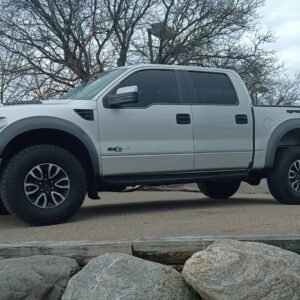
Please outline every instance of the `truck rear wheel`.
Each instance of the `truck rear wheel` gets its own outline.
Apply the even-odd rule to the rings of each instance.
[[[26,148],[15,155],[8,163],[2,175],[0,186],[0,194],[5,206],[10,213],[25,222],[34,225],[47,225],[61,223],[74,215],[81,206],[86,194],[87,186],[86,174],[82,166],[76,157],[65,149],[52,145],[38,145]]]
[[[9,213],[3,203],[1,199],[0,200],[0,215],[8,215]]]
[[[271,170],[267,179],[268,186],[271,193],[275,199],[282,203],[287,204],[300,204],[300,147],[294,147],[292,148],[279,149],[277,153],[273,169]]]
[[[228,182],[212,182],[198,183],[198,186],[201,192],[206,196],[210,198],[219,199],[226,199],[234,195],[238,190],[240,186],[241,182],[242,181],[232,181]]]

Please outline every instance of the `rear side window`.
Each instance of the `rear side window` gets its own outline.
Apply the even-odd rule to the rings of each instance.
[[[180,97],[174,71],[170,70],[145,70],[143,71],[139,71],[131,75],[125,79],[115,88],[108,94],[116,94],[117,89],[124,87],[131,86],[135,85],[138,86],[138,103],[124,105],[123,107],[146,107],[153,104],[180,104]]]
[[[229,78],[224,74],[213,73],[197,72],[189,72],[194,88],[196,100],[196,103],[203,104],[233,105],[237,104],[238,100],[235,91],[231,82]]]

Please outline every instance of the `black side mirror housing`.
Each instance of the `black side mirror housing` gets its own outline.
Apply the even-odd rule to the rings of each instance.
[[[138,101],[138,87],[136,86],[129,86],[131,87],[126,87],[118,89],[116,94],[114,95],[109,95],[107,101],[108,105],[113,108],[117,108],[125,104],[137,103]]]

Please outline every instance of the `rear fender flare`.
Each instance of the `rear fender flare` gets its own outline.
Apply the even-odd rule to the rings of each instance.
[[[271,135],[267,145],[265,163],[265,168],[269,169],[273,167],[275,159],[276,153],[277,148],[281,140],[285,134],[292,130],[296,129],[300,129],[300,119],[292,119],[294,120],[289,120],[284,122],[277,127],[273,132]]]

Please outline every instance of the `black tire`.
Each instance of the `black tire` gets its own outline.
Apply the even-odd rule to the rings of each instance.
[[[4,205],[1,199],[0,200],[0,215],[8,215],[9,213],[5,206]]]
[[[300,165],[300,147],[295,147],[291,148],[279,149],[276,155],[275,161],[273,169],[269,173],[267,179],[268,186],[271,193],[275,199],[284,204],[300,204],[300,169],[299,173],[295,174],[299,180],[299,191],[294,190],[291,182],[297,181],[296,178],[290,182],[289,176],[290,174],[290,170],[295,162],[299,161],[299,167]]]
[[[26,223],[33,225],[44,225],[57,224],[65,221],[74,215],[81,206],[84,200],[87,189],[87,181],[84,169],[76,157],[65,149],[52,145],[39,145],[26,148],[15,155],[8,163],[1,177],[0,190],[0,194],[5,206],[10,213]],[[31,190],[37,190],[36,194]]]
[[[241,182],[242,181],[232,181],[228,182],[212,182],[198,183],[198,186],[201,192],[206,196],[210,198],[217,199],[226,199],[234,195],[238,190],[240,186]]]

